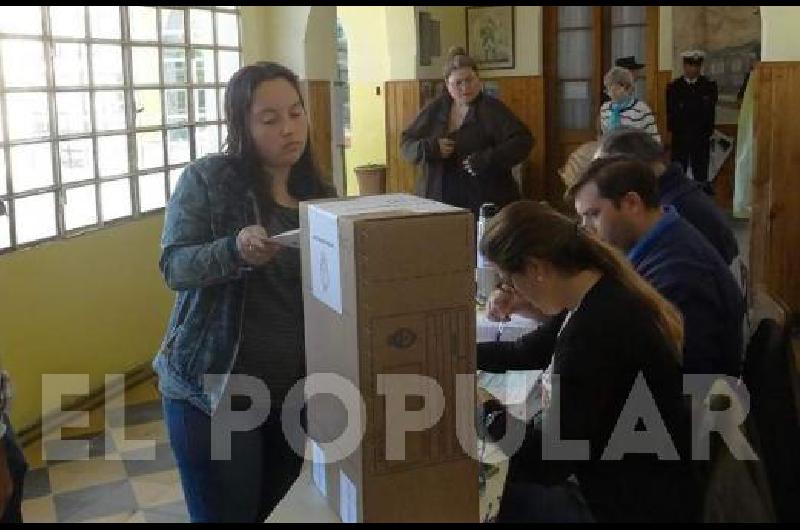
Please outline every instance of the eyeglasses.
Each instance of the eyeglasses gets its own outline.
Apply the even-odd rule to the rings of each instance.
[[[454,80],[449,82],[453,87],[460,88],[472,85],[478,79],[474,76],[472,76],[467,78],[459,80]]]

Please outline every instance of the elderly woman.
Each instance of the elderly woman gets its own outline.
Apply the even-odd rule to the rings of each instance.
[[[644,130],[660,143],[661,140],[656,127],[655,118],[649,106],[634,95],[634,78],[632,72],[625,68],[615,66],[608,71],[604,77],[604,85],[611,100],[604,103],[601,107],[599,119],[599,128],[602,135],[620,127],[628,127]]]
[[[448,90],[424,108],[402,134],[401,145],[403,156],[411,162],[422,166],[423,174],[417,185],[417,193],[421,196],[471,210],[477,218],[481,203],[492,202],[501,207],[519,198],[519,191],[512,175],[512,168],[527,158],[533,145],[532,133],[501,101],[483,93],[475,61],[461,48],[451,48],[443,71]]]

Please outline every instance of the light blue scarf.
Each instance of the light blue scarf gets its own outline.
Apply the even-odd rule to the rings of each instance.
[[[634,100],[634,96],[632,95],[617,102],[611,102],[610,106],[611,114],[609,119],[608,128],[609,131],[613,130],[621,126],[621,112],[632,104]]]

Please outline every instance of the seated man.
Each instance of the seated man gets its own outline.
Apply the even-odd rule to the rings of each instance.
[[[720,255],[693,225],[682,218],[673,206],[659,207],[655,176],[650,166],[627,157],[609,157],[595,160],[571,191],[576,210],[586,227],[614,246],[627,253],[637,271],[682,312],[685,329],[683,373],[729,375],[737,378],[740,373],[743,347],[742,326],[745,309],[743,296],[734,278]]]
[[[702,233],[720,254],[729,267],[739,254],[737,241],[725,215],[698,183],[688,178],[677,161],[666,165],[664,148],[649,135],[637,129],[621,128],[611,132],[601,139],[596,158],[620,155],[633,157],[651,166],[658,181],[658,199],[661,206],[671,205],[690,223]]]

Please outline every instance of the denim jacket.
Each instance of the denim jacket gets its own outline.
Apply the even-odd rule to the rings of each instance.
[[[230,159],[223,155],[212,155],[193,162],[185,169],[167,206],[161,243],[162,251],[159,266],[168,287],[178,293],[163,342],[152,364],[159,378],[159,387],[162,394],[173,399],[185,399],[211,416],[219,403],[235,361],[240,339],[246,282],[244,273],[246,265],[237,251],[236,236],[242,228],[255,222],[251,185]],[[204,374],[219,374],[209,378],[204,384]]]

